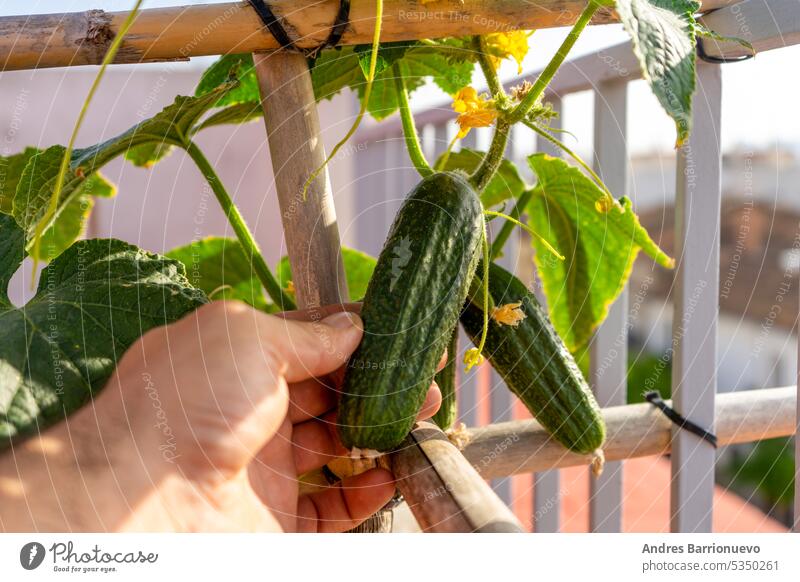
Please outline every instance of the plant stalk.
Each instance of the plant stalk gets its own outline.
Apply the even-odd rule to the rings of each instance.
[[[396,62],[393,66],[393,72],[396,91],[398,95],[400,116],[402,124],[405,142],[410,158],[416,169],[423,178],[432,175],[434,172],[427,160],[422,150],[410,106],[407,88],[400,63]]]
[[[267,265],[259,249],[257,244],[244,219],[212,166],[198,146],[190,140],[186,147],[186,151],[198,167],[214,193],[230,224],[238,240],[244,249],[251,263],[251,267],[256,274],[271,299],[283,310],[291,310],[296,309],[296,304],[282,289]]]
[[[594,15],[601,6],[600,0],[589,0],[589,2],[575,23],[556,53],[536,80],[534,84],[519,104],[508,114],[508,121],[512,124],[523,120],[536,104],[546,88],[552,80],[555,74],[562,64],[580,35],[589,23]]]
[[[483,39],[479,34],[472,38],[473,49],[478,53],[478,61],[486,81],[491,95],[494,98],[501,96],[505,96],[505,92],[494,67],[485,51],[485,45]]]
[[[486,156],[482,160],[480,165],[470,177],[470,182],[479,193],[487,186],[499,167],[504,157],[507,144],[511,129],[511,125],[501,117],[497,121],[493,138]]]

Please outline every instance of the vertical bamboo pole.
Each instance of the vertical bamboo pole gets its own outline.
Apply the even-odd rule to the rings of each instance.
[[[305,57],[298,52],[280,51],[268,54],[253,54],[262,100],[272,163],[287,248],[298,304],[301,309],[313,309],[323,306],[344,301],[348,296],[344,272],[339,235],[328,172],[324,170],[310,186],[304,200],[303,187],[310,174],[324,163],[326,156],[320,133],[320,126],[310,74]],[[355,531],[372,532],[389,532],[392,524],[391,511],[379,511]]]

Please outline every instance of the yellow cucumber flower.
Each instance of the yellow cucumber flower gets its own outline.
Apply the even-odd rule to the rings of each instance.
[[[511,57],[518,63],[518,73],[522,73],[522,63],[528,51],[528,37],[533,33],[523,30],[519,30],[506,33],[492,33],[485,36],[484,45],[495,70],[497,70],[504,59]]]
[[[458,135],[459,139],[465,137],[469,132],[471,128],[482,127],[488,127],[494,122],[498,115],[494,102],[477,93],[475,89],[469,86],[460,90],[454,97],[454,101],[452,106],[454,111],[460,114],[456,120],[460,128]]]
[[[484,360],[484,358],[481,354],[477,348],[471,348],[465,352],[463,362],[466,366],[465,370],[468,371],[474,366],[482,364]]]
[[[521,308],[522,302],[516,302],[514,303],[508,303],[492,309],[491,318],[500,325],[508,325],[516,328],[520,322],[525,319],[526,315]]]

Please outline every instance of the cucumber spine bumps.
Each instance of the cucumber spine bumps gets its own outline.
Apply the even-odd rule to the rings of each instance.
[[[462,175],[443,171],[423,179],[408,196],[396,216],[365,294],[361,315],[364,323],[364,338],[347,365],[337,419],[339,436],[344,446],[386,451],[399,445],[412,428],[440,359],[455,327],[479,258],[484,229],[482,207],[476,192]]]
[[[491,263],[489,273],[489,292],[496,306],[519,302],[526,317],[515,326],[500,324],[490,318],[487,338],[483,353],[508,386],[520,399],[537,420],[551,435],[570,450],[586,454],[598,451],[605,439],[605,425],[598,405],[572,355],[556,332],[537,299],[519,279],[498,265]],[[469,302],[461,316],[461,324],[476,346],[480,338],[483,322],[483,311]]]

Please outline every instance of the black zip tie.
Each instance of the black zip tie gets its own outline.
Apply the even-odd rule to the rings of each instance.
[[[272,35],[284,49],[293,49],[295,45],[278,19],[271,10],[268,4],[263,0],[248,0],[250,4]]]
[[[752,54],[743,55],[738,57],[719,57],[708,55],[705,50],[703,39],[698,36],[696,40],[697,57],[702,61],[713,64],[721,64],[734,63],[748,60],[754,57],[756,55]]]
[[[716,435],[707,431],[683,416],[665,403],[658,391],[651,391],[644,394],[644,398],[653,405],[662,411],[666,417],[679,427],[686,430],[707,441],[716,449],[718,447]]]
[[[295,45],[278,18],[273,12],[265,0],[248,0],[250,4],[267,28],[283,49],[296,49]],[[324,47],[335,47],[340,41],[349,23],[350,5],[350,0],[340,0],[339,10],[328,37],[324,43],[318,47],[304,51],[313,56]]]
[[[332,27],[328,38],[323,46],[324,47],[336,47],[340,41],[349,23],[350,5],[352,0],[340,0],[339,10],[335,21]]]

